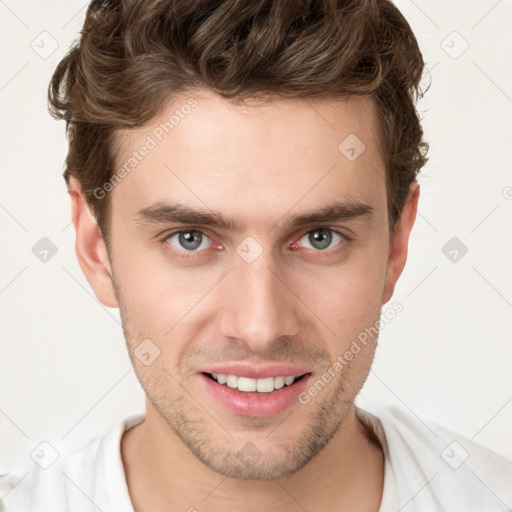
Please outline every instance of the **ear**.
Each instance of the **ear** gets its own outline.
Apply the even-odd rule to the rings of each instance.
[[[112,269],[101,231],[94,217],[91,212],[83,194],[80,183],[72,176],[69,181],[68,190],[71,200],[72,220],[76,234],[76,241],[75,248],[79,263],[83,272],[99,301],[106,306],[114,308],[118,306],[112,279]]]
[[[400,214],[391,237],[390,244],[390,250],[388,258],[385,281],[382,298],[382,305],[390,300],[393,294],[395,286],[404,268],[407,257],[409,236],[415,221],[420,190],[418,182],[414,181],[410,186],[408,196],[405,204]]]

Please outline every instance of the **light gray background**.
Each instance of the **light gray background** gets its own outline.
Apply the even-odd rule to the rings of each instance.
[[[430,147],[430,160],[422,175],[419,212],[412,236],[408,263],[391,302],[399,300],[405,309],[383,330],[372,373],[359,399],[362,405],[395,403],[410,409],[422,418],[440,423],[511,457],[512,391],[510,372],[512,360],[512,272],[511,268],[512,168],[510,155],[512,128],[512,1],[401,0],[396,3],[414,28],[431,74],[423,79],[433,84],[419,106]],[[0,474],[25,457],[42,441],[50,442],[60,454],[104,431],[121,416],[143,410],[143,395],[129,362],[117,310],[103,307],[94,296],[76,260],[69,201],[61,174],[66,153],[64,123],[54,121],[46,111],[46,90],[52,71],[81,27],[87,3],[75,0],[54,0],[50,2],[0,0],[0,37],[2,60],[0,71],[1,140],[0,235],[1,258],[0,271],[1,353],[0,364]],[[31,249],[43,237],[49,238],[59,251],[45,263],[36,258]],[[457,262],[450,261],[441,249],[455,236],[469,249]],[[59,46],[51,55],[52,43]]]

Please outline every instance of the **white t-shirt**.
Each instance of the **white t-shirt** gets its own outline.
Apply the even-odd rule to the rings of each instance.
[[[512,509],[512,462],[476,443],[435,424],[427,424],[405,409],[390,407],[372,413],[356,407],[357,416],[375,432],[383,447],[385,458],[384,483],[382,501],[378,512],[501,512]],[[58,460],[45,470],[32,461],[5,475],[0,475],[0,512],[134,512],[129,495],[121,457],[120,444],[123,432],[144,419],[144,413],[138,413],[120,420],[104,435],[95,438],[79,450]]]

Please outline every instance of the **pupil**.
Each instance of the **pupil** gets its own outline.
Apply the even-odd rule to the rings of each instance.
[[[310,233],[309,237],[312,245],[320,249],[324,249],[330,245],[332,238],[330,231],[325,229],[320,229],[322,230],[317,230]]]

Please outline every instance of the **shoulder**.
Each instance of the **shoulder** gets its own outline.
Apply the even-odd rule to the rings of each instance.
[[[143,420],[144,414],[136,414],[119,420],[103,435],[95,437],[81,447],[50,464],[45,463],[39,464],[31,459],[20,464],[9,473],[0,475],[0,512],[31,512],[36,510],[40,512],[62,512],[70,510],[77,512],[90,512],[102,509],[101,504],[105,503],[109,505],[115,498],[112,493],[118,493],[122,504],[126,507],[129,503],[120,451],[120,441],[124,430]],[[132,512],[132,508],[121,508],[117,510]]]
[[[406,408],[386,407],[371,413],[381,424],[387,446],[388,454],[397,482],[401,512],[459,510],[470,511],[500,511],[512,508],[512,461],[496,453],[492,450],[439,424],[425,420]]]
[[[72,475],[76,475],[76,468],[82,466],[82,474],[90,473],[91,466],[102,439],[98,437],[80,449],[62,458],[47,466],[51,462],[52,454],[42,453],[42,465],[35,461],[29,460],[24,461],[9,473],[0,476],[0,512],[27,512],[33,510],[50,511],[50,505],[55,512],[64,511],[72,500],[74,492],[72,487],[75,482]],[[75,485],[79,489],[80,481]],[[45,457],[48,462],[43,461]]]

